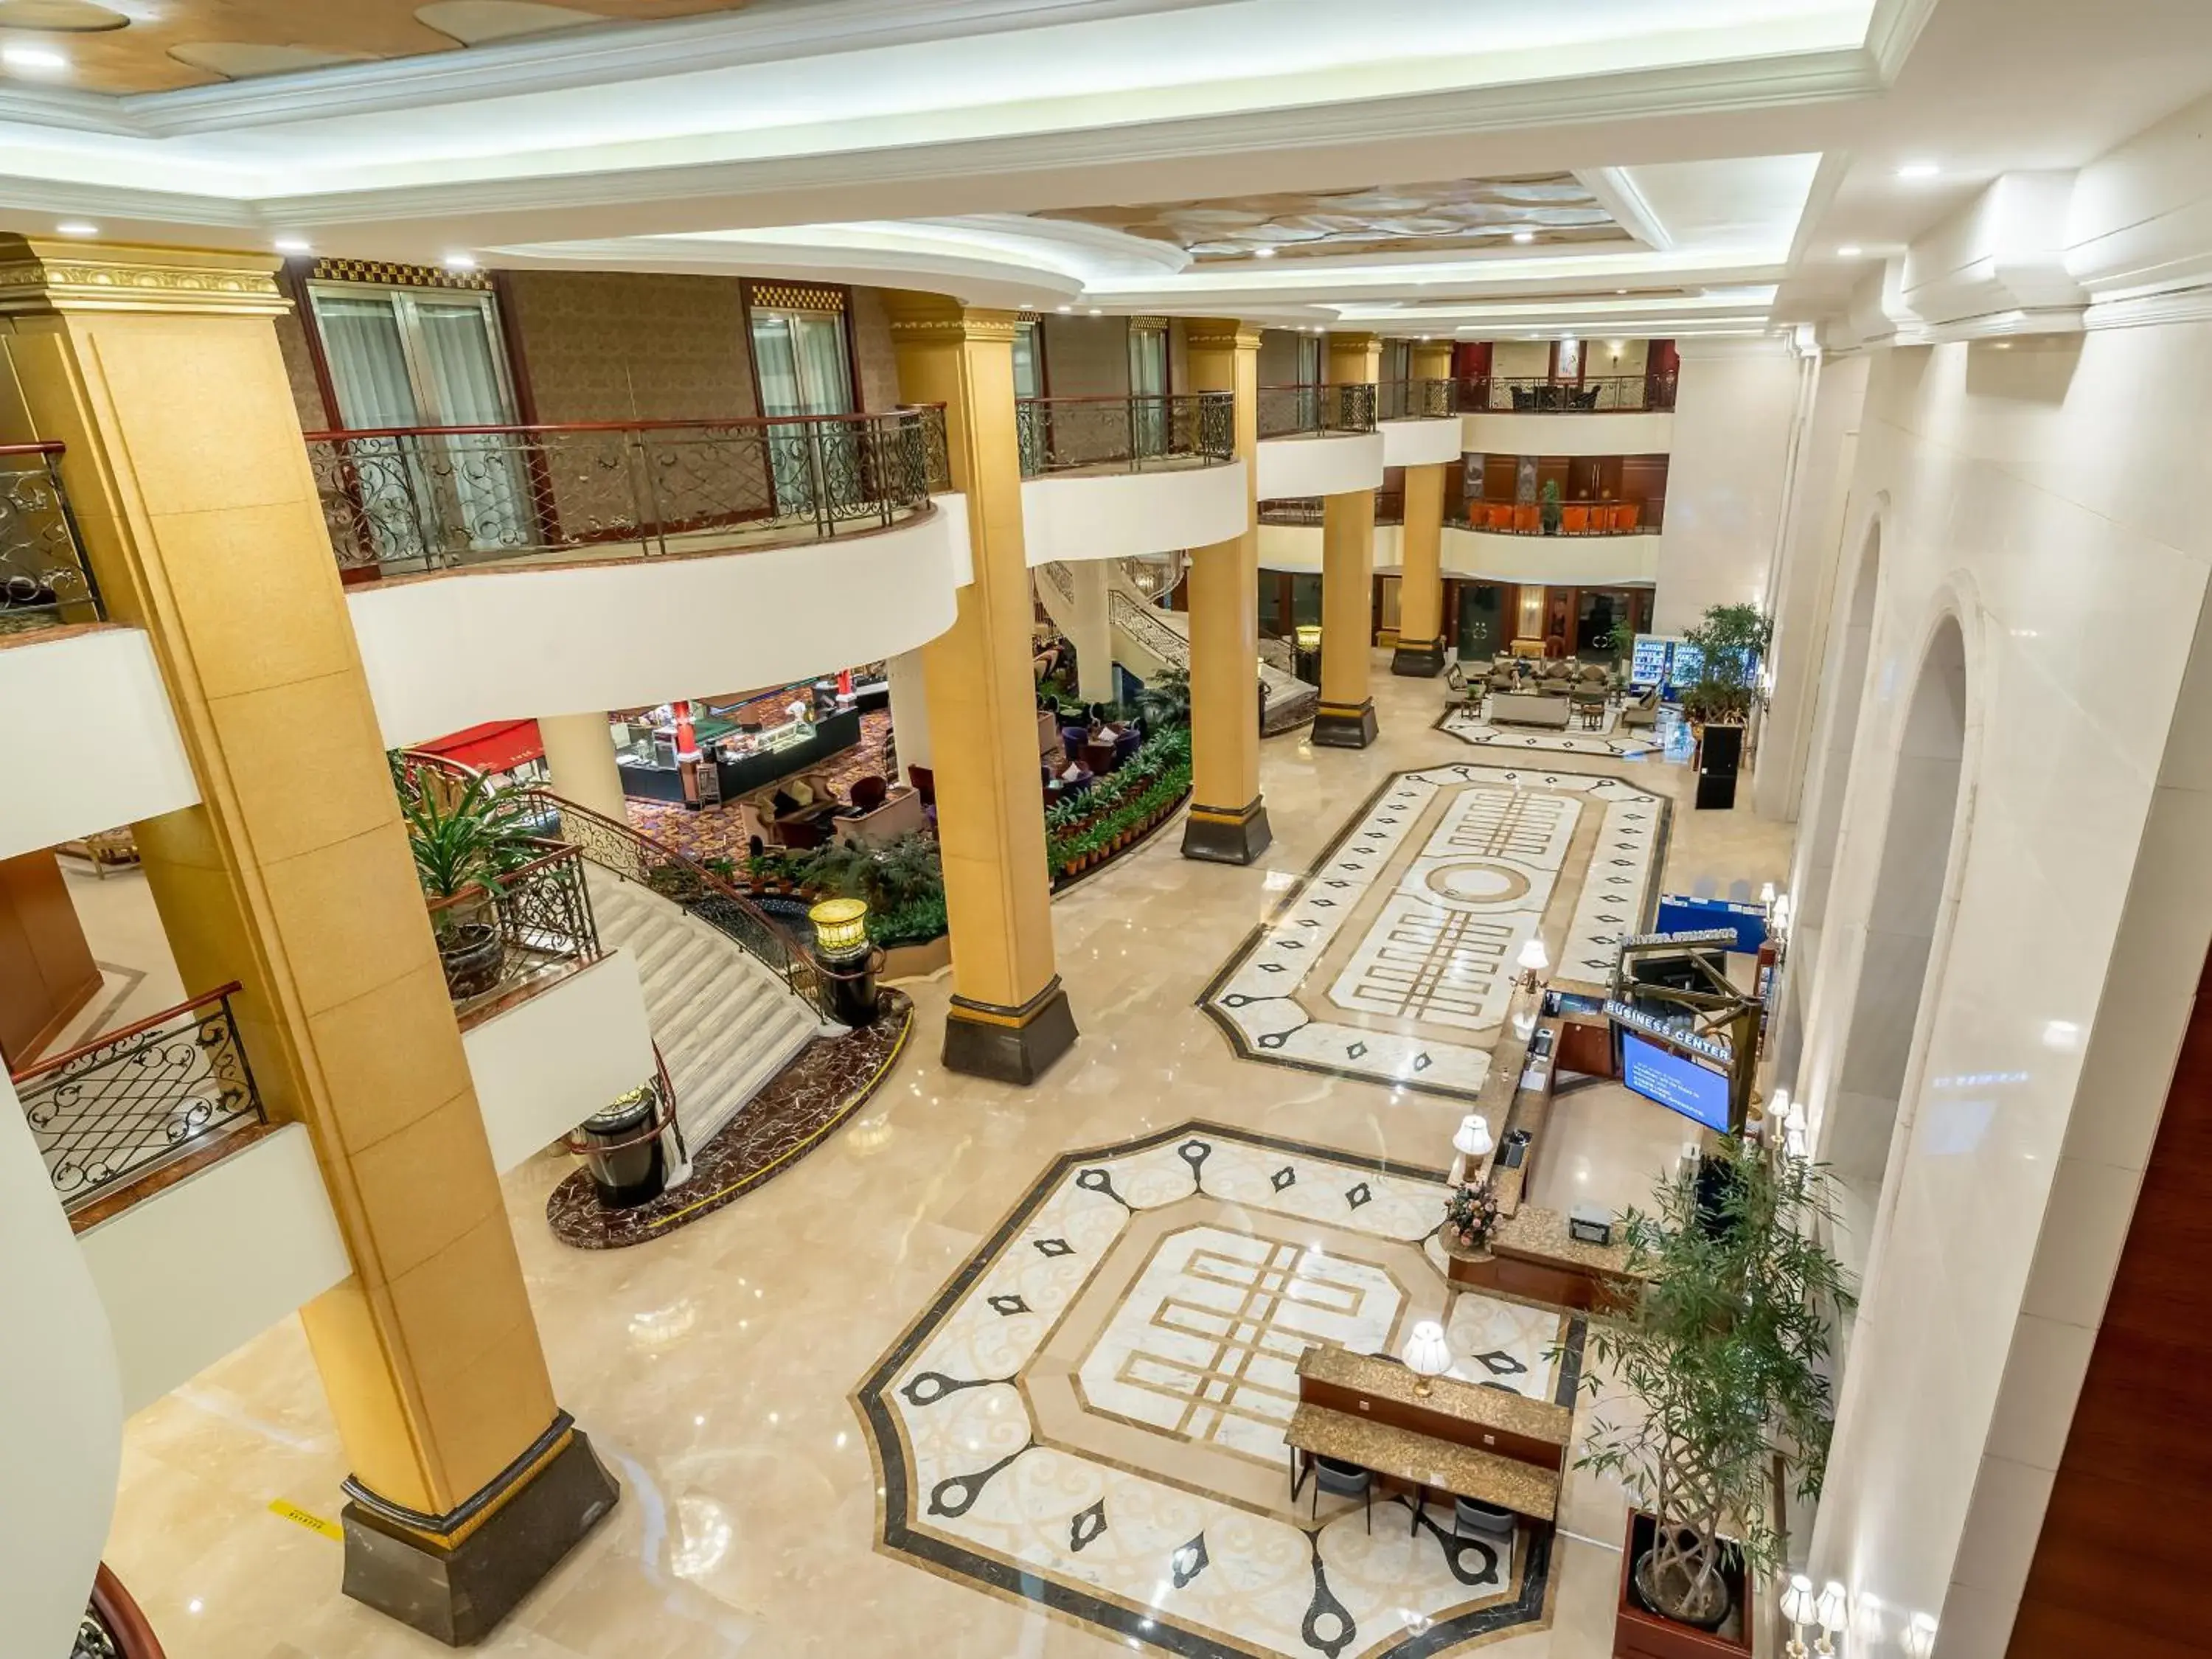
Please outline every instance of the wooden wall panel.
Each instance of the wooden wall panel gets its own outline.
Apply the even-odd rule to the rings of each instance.
[[[101,981],[53,854],[41,850],[0,861],[0,1054],[13,1070],[46,1046],[99,990]]]
[[[2212,1652],[2203,1612],[2206,1571],[2202,1518],[2212,1509],[2212,1006],[2203,977],[2069,1432],[2008,1650],[2008,1659],[2050,1659],[2079,1654],[2125,1655],[2127,1659],[2172,1659]]]

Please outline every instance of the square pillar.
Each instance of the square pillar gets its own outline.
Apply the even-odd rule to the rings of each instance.
[[[1015,313],[970,309],[945,296],[896,290],[884,295],[904,401],[944,405],[952,484],[966,496],[974,580],[959,592],[954,626],[922,648],[955,984],[942,1055],[948,1069],[1022,1085],[1034,1082],[1076,1039],[1076,1024],[1056,970],[1050,914],[1031,647],[1034,600],[1024,549],[1012,357]]]
[[[1442,672],[1448,654],[1443,641],[1441,533],[1447,464],[1437,463],[1404,469],[1404,519],[1400,592],[1398,644],[1391,665],[1394,675],[1429,678]],[[1449,376],[1449,343],[1422,343],[1412,348],[1411,371],[1416,381],[1443,380]]]
[[[64,441],[63,475],[111,617],[148,632],[202,794],[201,805],[135,826],[150,886],[190,992],[238,979],[240,1032],[270,1113],[307,1127],[355,1273],[301,1311],[352,1472],[344,1486],[345,1592],[447,1642],[483,1636],[612,1505],[617,1491],[554,1395],[304,447],[272,320],[285,309],[270,258],[204,252],[39,242],[0,236],[0,315],[14,375],[6,436]]]
[[[1182,848],[1185,857],[1243,865],[1260,858],[1273,840],[1257,775],[1261,725],[1258,694],[1256,461],[1258,330],[1231,319],[1186,322],[1188,381],[1194,392],[1228,392],[1234,395],[1235,451],[1245,470],[1248,508],[1245,528],[1237,538],[1192,550],[1188,579],[1194,787]]]
[[[1322,684],[1310,739],[1317,746],[1364,748],[1375,741],[1377,729],[1370,685],[1376,492],[1369,489],[1325,495],[1322,500]],[[1375,384],[1379,368],[1380,342],[1371,332],[1341,332],[1328,336],[1326,372],[1328,385]]]

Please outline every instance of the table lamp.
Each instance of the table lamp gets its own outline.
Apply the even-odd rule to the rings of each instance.
[[[1932,1659],[1938,1626],[1935,1617],[1926,1613],[1915,1613],[1900,1635],[1900,1643],[1907,1659]]]
[[[1516,981],[1520,988],[1532,993],[1539,988],[1542,975],[1547,970],[1549,965],[1547,954],[1540,937],[1532,936],[1521,948],[1516,957],[1516,965],[1522,971]]]
[[[1808,1577],[1801,1573],[1791,1577],[1780,1595],[1779,1605],[1783,1616],[1791,1627],[1791,1637],[1785,1649],[1789,1659],[1808,1659],[1808,1651],[1802,1638],[1802,1626],[1816,1620],[1817,1601]]]
[[[1463,1118],[1451,1142],[1455,1151],[1470,1159],[1479,1158],[1489,1153],[1496,1145],[1483,1115],[1469,1114]]]
[[[1844,1630],[1847,1610],[1847,1592],[1841,1583],[1831,1579],[1823,1588],[1816,1602],[1815,1613],[1822,1632],[1816,1643],[1815,1651],[1826,1659],[1834,1654],[1832,1638]]]
[[[1425,1398],[1431,1392],[1431,1378],[1447,1373],[1453,1359],[1442,1326],[1434,1321],[1422,1321],[1414,1325],[1402,1354],[1403,1361],[1417,1379],[1413,1393]]]

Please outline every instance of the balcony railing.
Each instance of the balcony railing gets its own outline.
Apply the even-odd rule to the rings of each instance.
[[[699,422],[386,428],[309,434],[307,443],[331,543],[342,568],[412,573],[557,553],[658,555],[744,540],[769,546],[892,525],[927,510],[933,471],[929,412],[908,409],[883,414]]]
[[[1323,521],[1323,500],[1321,496],[1269,499],[1258,503],[1258,520],[1261,524],[1291,526],[1320,526]],[[1379,526],[1403,525],[1405,519],[1402,491],[1378,489],[1376,493],[1376,524]]]
[[[580,849],[558,841],[544,840],[542,857],[497,879],[496,886],[428,902],[456,1013],[465,1028],[473,1017],[506,1006],[514,994],[531,990],[598,959],[602,954]]]
[[[1433,378],[1382,381],[1376,387],[1377,415],[1380,420],[1448,417],[1455,412],[1455,381]]]
[[[235,982],[13,1074],[15,1086],[55,1188],[69,1212],[77,1212],[122,1182],[137,1178],[209,1144],[244,1123],[266,1121],[231,1010],[230,997],[240,988]]]
[[[1023,398],[1016,403],[1017,431],[1023,477],[1079,470],[1127,471],[1226,463],[1235,459],[1234,394],[1224,391],[1188,394]]]
[[[0,635],[70,623],[96,621],[101,614],[97,590],[58,472],[64,445],[55,442],[0,446]]]
[[[1501,501],[1474,501],[1467,503],[1468,527],[1490,533],[1534,536],[1610,536],[1658,533],[1663,520],[1663,500],[1623,502],[1565,501],[1554,504]]]
[[[1302,384],[1259,387],[1257,394],[1258,436],[1264,439],[1333,433],[1374,432],[1376,422],[1376,387],[1370,382],[1337,385]]]
[[[1669,411],[1675,406],[1676,376],[1666,375],[1600,376],[1577,383],[1554,382],[1541,377],[1484,377],[1455,381],[1457,407],[1462,413],[1497,412],[1560,414]]]

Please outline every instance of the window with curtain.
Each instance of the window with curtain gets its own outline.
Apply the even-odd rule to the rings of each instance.
[[[1040,322],[1034,319],[1018,321],[1012,345],[1012,357],[1015,394],[1018,399],[1044,396],[1043,359]]]
[[[1320,406],[1320,385],[1323,377],[1322,367],[1324,342],[1319,334],[1301,334],[1298,337],[1298,384],[1309,389],[1301,395],[1301,402],[1308,406],[1300,410],[1302,425],[1310,426],[1317,421]]]
[[[832,416],[852,413],[854,403],[843,316],[838,313],[755,307],[750,311],[750,334],[764,416],[771,418]],[[857,496],[860,467],[854,429],[840,423],[796,419],[769,426],[767,437],[776,517],[834,516],[837,501]]]
[[[353,430],[514,425],[515,412],[494,298],[490,294],[347,284],[310,284],[309,297],[344,428]],[[524,476],[520,434],[427,433],[353,442],[353,482],[385,561],[531,545],[536,533]]]
[[[1138,457],[1164,453],[1167,441],[1168,337],[1164,324],[1131,324],[1127,341],[1133,443]]]

